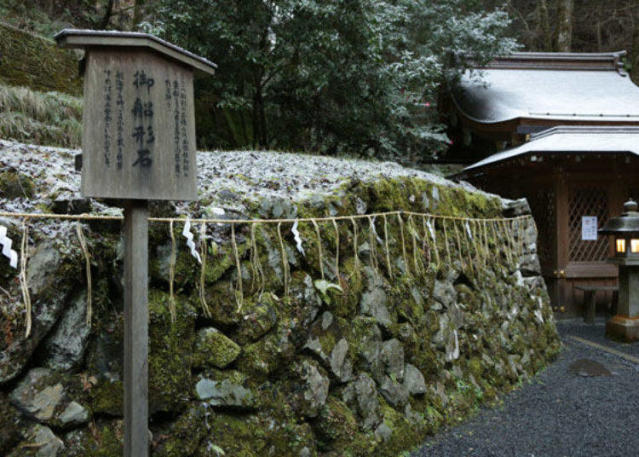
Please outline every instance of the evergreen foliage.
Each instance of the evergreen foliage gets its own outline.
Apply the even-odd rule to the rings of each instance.
[[[159,0],[153,15],[157,20],[141,24],[144,28],[216,62],[219,66],[216,77],[198,81],[196,88],[200,101],[207,100],[209,108],[200,106],[199,116],[207,125],[200,125],[200,132],[208,132],[200,141],[200,147],[301,149],[330,155],[351,154],[413,162],[430,158],[445,147],[448,141],[436,106],[440,88],[453,82],[468,66],[470,61],[481,63],[515,48],[515,42],[504,35],[510,20],[502,10],[487,12],[474,0],[355,0],[347,2],[335,0],[233,0],[222,2],[211,0],[175,1]]]

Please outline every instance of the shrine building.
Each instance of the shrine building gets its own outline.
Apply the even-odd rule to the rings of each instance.
[[[624,201],[639,197],[639,89],[622,69],[622,52],[603,54],[518,53],[497,59],[484,68],[466,74],[446,104],[453,134],[461,137],[459,149],[469,150],[476,162],[454,175],[454,179],[467,181],[480,188],[510,198],[527,198],[538,228],[538,247],[542,273],[546,281],[553,305],[571,315],[583,313],[584,286],[612,286],[617,284],[617,267],[605,261],[612,253],[607,237],[597,236],[596,229],[601,228],[609,218],[620,214]],[[611,304],[613,292],[601,287],[596,296],[600,308]]]

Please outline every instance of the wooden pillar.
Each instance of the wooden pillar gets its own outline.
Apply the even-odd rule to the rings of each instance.
[[[569,187],[561,167],[555,175],[554,185],[555,191],[556,219],[555,234],[556,234],[555,245],[556,266],[555,271],[555,290],[553,299],[555,306],[565,306],[567,298],[567,286],[565,278],[565,270],[569,260]]]
[[[124,293],[124,416],[125,428],[124,457],[147,457],[149,445],[148,426],[148,288],[148,205],[146,200],[128,200],[125,207],[125,248],[124,271],[125,276]]]

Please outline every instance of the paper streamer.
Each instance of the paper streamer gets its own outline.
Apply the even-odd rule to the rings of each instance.
[[[543,324],[544,322],[543,316],[542,314],[543,304],[542,299],[538,297],[538,309],[536,309],[533,313],[539,322]]]
[[[187,242],[186,243],[190,250],[192,256],[201,264],[201,258],[198,252],[197,252],[195,244],[193,240],[195,236],[191,232],[191,227],[190,218],[187,217],[182,234],[186,238]]]
[[[375,225],[375,218],[374,216],[371,220],[369,217],[370,226],[375,237],[379,245],[384,245],[384,241],[381,239],[376,230]]]
[[[9,264],[12,268],[17,269],[18,263],[18,255],[16,251],[12,249],[12,241],[7,235],[7,228],[3,226],[0,226],[0,244],[2,247],[2,254],[9,259]]]
[[[292,227],[292,231],[296,245],[297,250],[305,257],[305,252],[302,245],[302,241],[298,229],[298,221],[296,220],[293,225]]]
[[[465,228],[469,238],[472,242],[473,238],[473,237],[470,226],[468,221],[466,221],[465,224]]]
[[[429,219],[427,222],[427,226],[429,230],[431,237],[435,243],[436,241],[436,237],[434,227],[431,220]]]

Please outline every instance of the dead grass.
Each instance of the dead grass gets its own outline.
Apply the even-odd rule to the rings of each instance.
[[[57,92],[40,92],[22,87],[14,87],[0,84],[0,137],[42,145],[69,147],[80,147],[81,136],[82,99]]]

